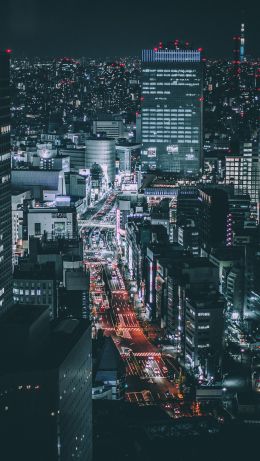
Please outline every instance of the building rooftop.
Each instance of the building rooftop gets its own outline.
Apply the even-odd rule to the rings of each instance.
[[[29,326],[35,322],[36,320],[40,318],[42,314],[46,311],[46,306],[38,305],[22,305],[16,304],[1,316],[1,321],[0,325],[3,326],[3,325],[7,326],[12,324],[13,325],[25,325]]]
[[[217,290],[213,289],[207,291],[201,290],[188,290],[186,293],[187,299],[193,303],[194,304],[195,303],[197,308],[205,309],[205,308],[209,309],[216,308],[224,308],[225,300],[224,296],[220,294]]]
[[[87,272],[84,272],[83,269],[67,269],[65,275],[66,285],[66,289],[74,291],[75,290],[80,290],[80,291],[89,289],[88,288],[87,280],[88,282]]]
[[[93,135],[91,136],[90,136],[86,139],[86,143],[88,141],[104,141],[115,142],[114,139],[108,137],[104,135],[105,136],[97,135],[98,136]]]
[[[50,322],[48,306],[18,305],[15,305],[1,317],[0,326],[0,374],[10,373],[14,372],[39,371],[56,368],[64,361],[68,354],[90,326],[89,320],[70,318]]]
[[[82,240],[79,238],[70,239],[62,238],[45,239],[44,235],[41,239],[34,237],[30,237],[29,242],[29,254],[31,255],[46,254],[44,255],[53,254],[62,255],[66,253],[72,257],[76,259],[79,255],[81,258],[82,248]]]
[[[40,203],[38,207],[36,204],[36,206],[32,208],[28,208],[28,212],[31,213],[64,213],[75,212],[75,210],[76,210],[74,206],[49,206],[43,202],[44,203]]]
[[[119,370],[122,364],[122,359],[120,354],[111,336],[107,337],[105,337],[105,341],[101,353],[98,364],[98,371],[114,371]]]
[[[244,247],[236,246],[234,247],[220,247],[216,249],[215,248],[210,256],[219,260],[226,261],[237,259],[239,259],[244,256],[244,251],[245,251]]]
[[[30,263],[29,261],[25,261],[25,263],[17,266],[15,266],[14,271],[13,278],[15,279],[19,279],[24,280],[22,279],[43,280],[51,280],[56,277],[55,276],[55,270],[54,263],[50,262],[43,264],[38,264]]]
[[[28,169],[13,169],[12,172],[12,185],[15,189],[26,190],[31,187],[41,187],[47,190],[58,190],[59,188],[60,177],[64,174],[62,171],[52,170]]]
[[[121,116],[117,115],[110,114],[104,113],[99,113],[94,121],[123,121]]]
[[[203,267],[214,268],[214,265],[205,257],[188,257],[186,263],[185,259],[182,266],[184,268],[198,268]]]
[[[110,379],[114,379],[115,377],[120,376],[125,373],[124,363],[118,350],[111,336],[107,337],[104,337],[104,343],[102,348],[98,355],[93,377],[97,382],[103,382],[105,378],[110,377]]]

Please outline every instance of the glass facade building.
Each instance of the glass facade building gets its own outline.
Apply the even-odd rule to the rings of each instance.
[[[203,102],[203,70],[200,50],[161,48],[150,50],[143,50],[142,56],[142,168],[144,172],[154,170],[178,173],[185,176],[196,176],[200,172],[202,161],[202,124]]]
[[[227,156],[225,160],[226,170],[225,180],[227,184],[233,184],[236,191],[241,193],[250,195],[250,202],[251,216],[257,218],[259,221],[260,207],[260,140],[258,136],[249,142],[241,142],[239,155]]]
[[[11,220],[12,216],[11,207],[11,175],[10,142],[10,102],[9,79],[9,63],[10,55],[9,50],[2,52],[0,50],[0,315],[9,308],[12,303],[12,225]]]
[[[107,138],[96,138],[90,138],[86,140],[85,163],[85,167],[91,169],[94,164],[96,163],[101,166],[104,175],[108,184],[113,184],[115,177],[115,140]]]

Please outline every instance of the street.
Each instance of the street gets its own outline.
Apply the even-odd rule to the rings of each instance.
[[[160,405],[171,417],[192,416],[200,413],[199,407],[193,402],[184,403],[184,396],[180,389],[182,372],[179,365],[174,358],[166,354],[162,354],[149,340],[145,334],[135,312],[134,307],[118,264],[117,256],[118,250],[116,240],[113,232],[94,228],[85,228],[83,232],[85,247],[85,264],[90,268],[90,284],[92,311],[96,332],[101,328],[106,336],[111,336],[125,363],[126,369],[126,391],[125,398],[130,402],[134,402],[140,405],[155,404]],[[109,196],[99,209],[98,213],[94,212],[88,219],[98,220],[105,223],[114,222],[115,216],[114,195],[111,200]],[[169,375],[175,377],[169,380]]]

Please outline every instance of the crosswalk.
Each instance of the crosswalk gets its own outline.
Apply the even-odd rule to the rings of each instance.
[[[137,392],[130,392],[126,393],[126,400],[132,403],[145,404],[145,405],[149,404],[153,404],[154,400],[154,399],[150,391],[146,390],[145,391]]]
[[[160,352],[156,352],[152,351],[153,352],[137,352],[133,353],[134,356],[139,357],[161,357],[161,353]]]

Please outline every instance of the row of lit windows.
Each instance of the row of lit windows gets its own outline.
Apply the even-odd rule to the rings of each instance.
[[[184,127],[188,129],[198,130],[199,128],[196,122],[197,121],[192,121],[189,119],[178,118],[180,119],[163,120],[159,119],[155,120],[149,120],[143,121],[142,126],[143,129],[150,128],[162,127],[166,126],[166,128],[176,128],[176,129],[180,126]]]
[[[143,116],[143,120],[147,122],[147,121],[154,120],[166,120],[164,121],[170,120],[168,121],[175,120],[184,120],[188,118],[186,117],[190,117],[193,115],[197,115],[196,111],[192,112],[191,111],[187,113],[144,113]]]
[[[142,130],[142,133],[152,132],[159,133],[159,132],[166,133],[182,132],[191,133],[193,132],[196,136],[198,130],[193,129],[189,126],[185,125],[182,123],[183,124],[168,125],[160,124],[151,126],[144,126]]]
[[[163,108],[165,109],[155,108],[157,109],[151,108],[146,108],[142,109],[142,112],[173,112],[192,112],[192,110],[190,109],[180,109],[182,108],[174,109],[169,109]]]
[[[143,133],[143,138],[147,137],[151,137],[158,136],[163,137],[174,136],[179,138],[184,137],[191,139],[193,139],[191,138],[197,139],[197,136],[192,136],[191,133],[182,131],[176,131],[172,132],[166,131],[160,131],[156,132],[147,132]]]
[[[151,122],[145,121],[147,122],[142,123],[142,130],[153,129],[160,129],[164,128],[173,130],[174,129],[184,129],[196,131],[199,131],[199,128],[196,123],[196,125],[192,123],[191,124],[189,119],[184,121],[179,119],[179,120],[166,121],[162,121],[160,120],[156,122],[157,121],[149,121]]]
[[[187,127],[191,129],[196,128],[198,129],[198,124],[196,120],[188,118],[179,117],[178,119],[176,118],[166,118],[164,119],[160,117],[161,118],[154,119],[152,118],[143,120],[142,125],[142,127],[148,128],[147,127],[166,126],[167,124],[167,128],[172,127],[177,127],[181,125]]]
[[[158,116],[156,117],[150,116],[154,114],[149,115],[145,113],[143,123],[148,123],[151,121],[156,121],[160,120],[165,122],[166,123],[168,122],[169,124],[172,120],[174,122],[179,121],[183,121],[188,118],[192,117],[192,114],[190,113],[186,114],[178,114],[180,115],[174,114],[164,114],[164,116],[161,115],[163,114],[158,114]]]
[[[187,79],[183,79],[175,80],[171,79],[170,81],[166,82],[147,82],[143,83],[142,88],[145,89],[156,89],[156,87],[161,86],[163,87],[168,86],[178,86],[178,85],[182,86],[186,85],[190,86],[191,85],[195,86],[199,86],[199,81],[198,83],[194,83],[190,82],[191,81]]]
[[[174,70],[166,69],[143,69],[143,72],[146,73],[157,73],[170,74],[174,74],[178,75],[183,74],[195,75],[196,77],[196,71],[193,69],[172,69]]]
[[[172,141],[168,138],[156,138],[158,139],[152,138],[145,138],[144,136],[143,141],[144,142],[152,142],[156,143],[163,142],[161,143],[170,142]],[[181,137],[180,136],[175,138],[177,141],[181,143],[186,142],[194,144],[198,144],[200,142],[197,140],[192,140],[189,138],[187,138]]]
[[[171,133],[179,131],[182,132],[194,133],[195,135],[199,132],[198,128],[185,125],[182,123],[172,125],[160,124],[155,125],[148,125],[143,127],[142,129],[142,133],[151,131],[158,132],[163,128],[165,127],[165,129],[161,132],[171,132]]]
[[[14,288],[13,291],[14,294],[17,295],[21,295],[30,296],[28,295],[36,296],[34,295],[40,296],[42,293],[43,291],[43,294],[47,294],[46,291],[47,290],[35,289],[30,289],[32,290],[24,289],[26,290]],[[51,289],[50,291],[49,289],[48,294],[51,295],[52,293]]]
[[[143,94],[171,94],[171,92],[169,91],[143,91]]]
[[[157,85],[158,86],[170,86],[173,84],[170,82],[146,82],[144,83],[143,84],[143,89],[150,89],[148,88],[153,89],[151,88],[155,89]],[[186,79],[181,80],[184,81],[186,81]]]

